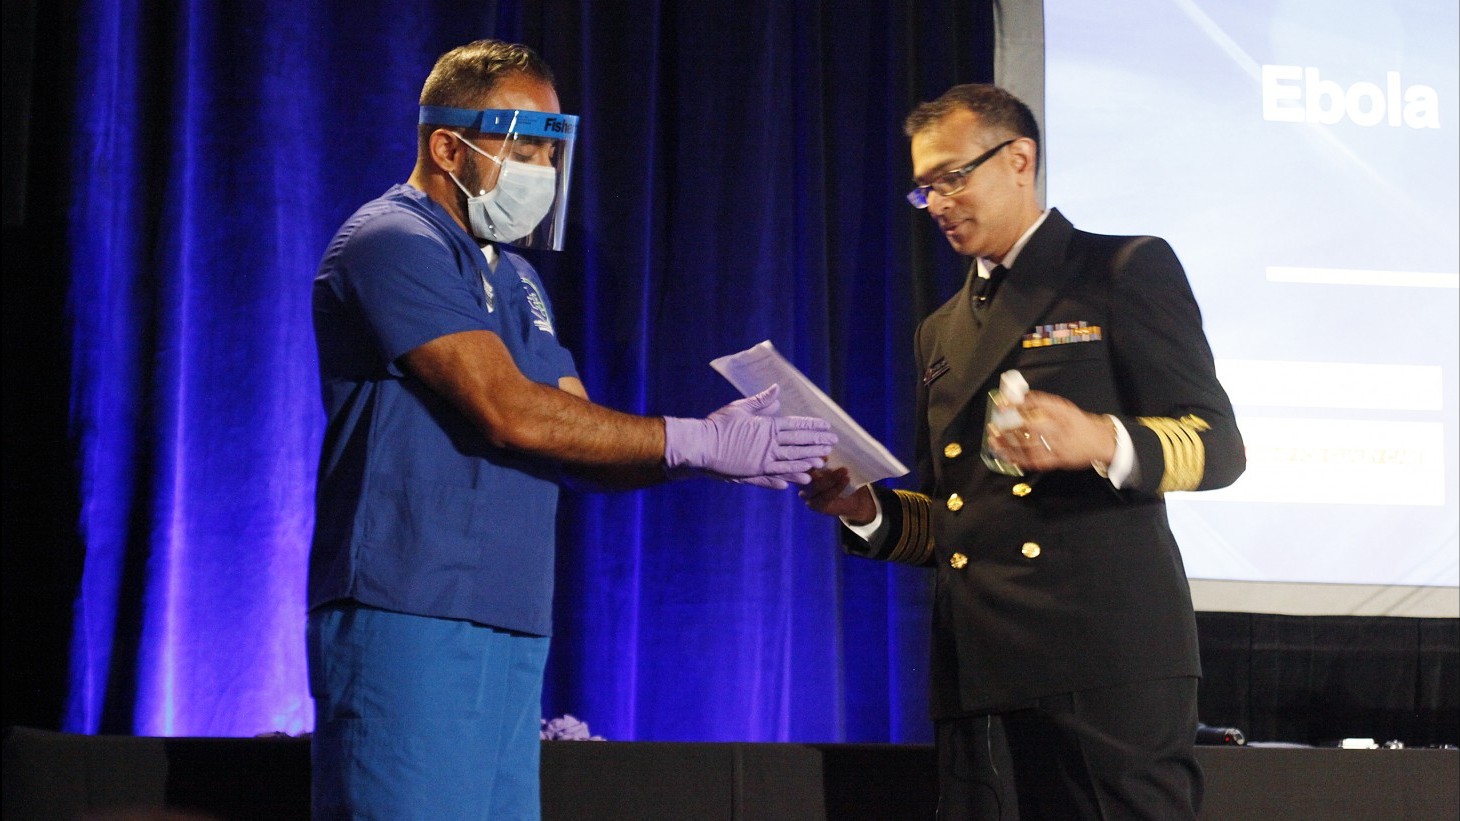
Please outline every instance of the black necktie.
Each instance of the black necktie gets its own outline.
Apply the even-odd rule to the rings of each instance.
[[[975,295],[974,306],[976,310],[985,308],[992,299],[1002,280],[1007,273],[1007,269],[1001,265],[997,265],[990,270],[988,278],[978,277],[975,286]]]

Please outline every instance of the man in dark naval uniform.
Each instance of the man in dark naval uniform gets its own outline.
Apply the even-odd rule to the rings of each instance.
[[[842,517],[845,549],[858,556],[935,567],[931,678],[940,774],[939,818],[1195,818],[1202,796],[1202,774],[1194,756],[1199,661],[1192,603],[1179,550],[1168,525],[1162,494],[1227,486],[1243,472],[1246,458],[1229,399],[1219,383],[1194,296],[1173,250],[1160,238],[1102,236],[1076,230],[1057,210],[1042,210],[1035,195],[1041,136],[1028,106],[993,85],[962,85],[915,109],[905,123],[917,185],[908,200],[931,215],[955,251],[972,259],[967,286],[922,323],[914,340],[919,374],[916,454],[922,493],[866,486],[847,496],[845,471],[820,472],[802,493],[813,509]],[[993,398],[1008,371],[1017,371],[1029,388],[1022,404]],[[1004,427],[987,424],[991,404],[1015,416]]]

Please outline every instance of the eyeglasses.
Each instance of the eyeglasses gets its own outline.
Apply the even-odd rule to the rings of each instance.
[[[1011,139],[1000,143],[963,166],[938,176],[929,184],[916,187],[906,195],[907,200],[916,208],[925,210],[928,206],[927,196],[930,190],[945,196],[956,194],[966,186],[968,176],[1002,149],[1017,140]]]

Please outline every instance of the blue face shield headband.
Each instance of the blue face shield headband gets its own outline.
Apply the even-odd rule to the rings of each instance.
[[[463,190],[468,196],[468,211],[473,233],[482,239],[512,243],[523,247],[561,249],[566,227],[566,208],[570,183],[572,151],[579,120],[577,116],[525,110],[479,110],[432,106],[420,107],[419,124],[469,129],[502,140],[501,148],[490,154],[463,137],[471,149],[497,164],[499,170],[491,189],[478,191]]]

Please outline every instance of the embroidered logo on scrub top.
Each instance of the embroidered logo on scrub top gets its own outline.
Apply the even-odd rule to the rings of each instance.
[[[518,275],[527,292],[527,297],[531,310],[533,323],[538,329],[555,336],[553,325],[547,310],[546,303],[536,283],[526,275]]]
[[[480,274],[483,286],[486,308],[489,313],[493,313],[495,309],[495,292],[493,287],[487,278],[486,274],[483,272]]]

